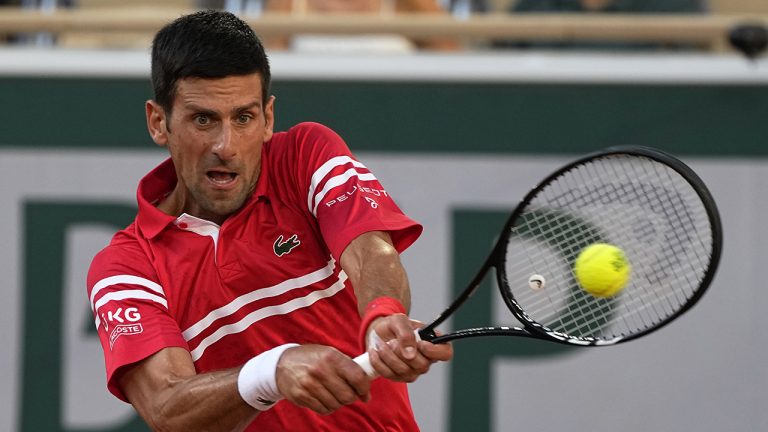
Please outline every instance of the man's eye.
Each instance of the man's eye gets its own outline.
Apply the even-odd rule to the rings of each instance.
[[[251,121],[252,119],[253,118],[249,115],[245,114],[242,114],[237,117],[237,121],[241,124],[245,124]]]
[[[195,123],[202,126],[207,125],[210,123],[210,118],[206,115],[196,115],[194,119]]]

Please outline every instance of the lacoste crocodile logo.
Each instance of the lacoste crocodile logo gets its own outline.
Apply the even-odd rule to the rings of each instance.
[[[278,257],[282,257],[282,256],[291,252],[294,248],[298,247],[301,243],[296,234],[295,234],[284,241],[284,236],[282,235],[279,236],[274,243],[274,252]]]

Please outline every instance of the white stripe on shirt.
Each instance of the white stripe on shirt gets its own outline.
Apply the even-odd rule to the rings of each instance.
[[[308,194],[308,208],[311,212],[313,208],[313,200],[315,193],[315,191],[320,183],[334,168],[350,163],[355,167],[368,169],[361,163],[348,156],[338,156],[328,160],[314,172],[311,178],[309,191]]]
[[[344,173],[331,178],[326,183],[322,191],[317,194],[315,198],[315,204],[310,210],[313,215],[317,216],[316,212],[318,207],[328,192],[332,189],[347,182],[348,178],[357,177],[362,181],[369,181],[376,180],[376,177],[371,173],[360,174],[353,167]]]
[[[343,290],[347,275],[341,271],[337,282],[324,290],[314,291],[303,297],[295,298],[282,304],[262,308],[252,312],[247,315],[238,322],[221,327],[213,333],[202,340],[199,345],[190,352],[193,360],[196,361],[200,359],[206,349],[223,338],[228,335],[239,333],[245,330],[253,324],[263,319],[278,315],[284,315],[299,309],[308,307],[322,299],[330,297]]]
[[[138,299],[154,301],[162,305],[167,309],[168,306],[165,298],[156,295],[142,290],[121,290],[109,293],[101,297],[94,305],[95,319],[96,328],[98,329],[100,322],[98,311],[100,307],[111,301],[130,299]]]
[[[281,295],[291,290],[308,286],[323,280],[332,275],[335,267],[335,261],[332,257],[326,266],[309,274],[292,279],[286,280],[274,286],[258,289],[238,297],[229,303],[210,312],[204,318],[185,330],[182,334],[183,338],[188,341],[197,336],[217,320],[231,315],[244,306],[250,303],[263,299]]]
[[[97,309],[94,305],[94,300],[98,292],[107,287],[120,284],[137,285],[147,288],[163,296],[165,296],[163,289],[160,285],[150,280],[140,277],[129,275],[117,275],[105,278],[97,282],[93,287],[90,298],[91,307],[94,312]]]

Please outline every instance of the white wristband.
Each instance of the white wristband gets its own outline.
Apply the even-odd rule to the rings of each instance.
[[[277,387],[276,380],[276,370],[279,359],[285,350],[292,347],[298,346],[298,344],[285,344],[262,353],[249,360],[241,369],[238,376],[238,390],[243,400],[250,405],[260,411],[264,411],[270,409],[275,403],[283,398]]]

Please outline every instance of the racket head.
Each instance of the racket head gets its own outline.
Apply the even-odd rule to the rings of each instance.
[[[632,340],[663,327],[696,304],[714,279],[722,248],[722,229],[719,214],[713,197],[699,176],[680,160],[664,152],[646,147],[625,146],[611,148],[584,156],[556,170],[529,192],[510,216],[491,256],[496,272],[498,286],[508,308],[533,336],[573,345],[592,346],[610,345]],[[624,251],[632,267],[630,280],[621,292],[610,298],[595,297],[582,290],[573,273],[573,264],[580,251],[588,245],[600,242],[613,244]],[[528,283],[530,275],[543,275],[546,282],[542,288],[536,290]]]

